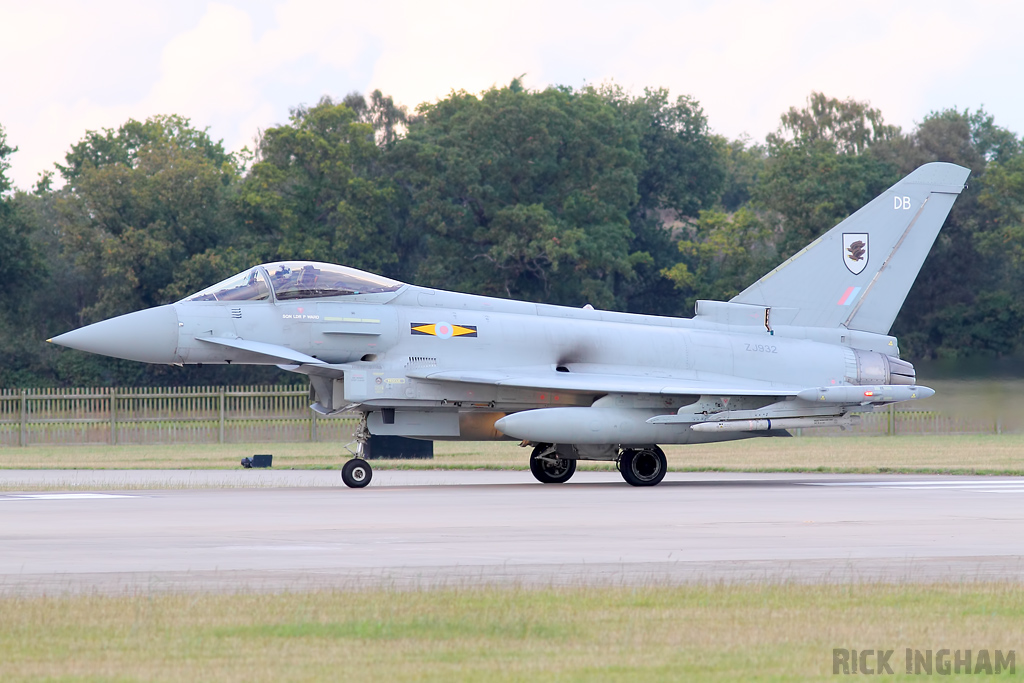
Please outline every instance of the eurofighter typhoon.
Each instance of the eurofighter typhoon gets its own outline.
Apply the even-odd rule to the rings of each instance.
[[[309,377],[312,409],[325,416],[359,411],[358,452],[342,469],[343,481],[350,487],[366,486],[372,475],[364,447],[372,434],[439,440],[515,439],[532,448],[531,471],[541,483],[562,483],[572,478],[578,460],[615,461],[624,480],[633,486],[654,486],[664,478],[668,464],[659,444],[696,444],[759,436],[786,436],[786,429],[851,425],[863,414],[895,402],[931,397],[933,390],[917,385],[914,367],[900,358],[897,339],[887,334],[955,200],[964,187],[970,170],[948,163],[929,163],[919,168],[728,302],[700,300],[691,320],[506,300],[419,287],[338,265],[314,262],[277,262],[257,266],[176,303],[124,315],[57,336],[49,341],[76,349],[136,361],[170,364],[271,364]]]

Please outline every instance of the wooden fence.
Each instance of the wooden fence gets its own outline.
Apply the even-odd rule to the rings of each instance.
[[[1021,426],[1016,418],[999,415],[966,415],[962,414],[950,415],[935,411],[903,410],[895,405],[891,405],[882,411],[862,414],[860,424],[845,429],[837,428],[818,428],[803,430],[790,430],[795,436],[886,435],[933,435],[996,434],[1018,432]]]
[[[324,418],[309,409],[308,389],[300,387],[252,386],[238,387],[115,388],[87,389],[0,389],[0,446],[13,446],[108,443],[113,444],[285,442],[306,441],[350,441],[358,420],[349,416]]]
[[[111,444],[201,443],[272,443],[304,441],[350,442],[358,420],[344,415],[325,419],[310,410],[308,390],[304,387],[253,386],[241,387],[120,388],[80,389],[0,389],[0,446]],[[860,425],[844,430],[834,429],[792,430],[795,435],[977,434],[1019,431],[1022,425],[999,418],[941,414],[937,412],[900,410],[891,405],[887,411],[865,414]]]

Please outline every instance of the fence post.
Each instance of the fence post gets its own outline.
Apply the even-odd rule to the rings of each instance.
[[[219,443],[223,444],[225,439],[225,390],[224,386],[220,386],[219,391]]]
[[[112,445],[117,445],[117,393],[116,388],[111,387],[109,392],[110,414],[110,428],[111,432],[110,439]]]
[[[28,446],[27,429],[27,390],[22,388],[20,399],[20,414],[19,437],[19,446]]]
[[[310,441],[314,442],[318,441],[317,428],[318,421],[317,418],[317,412],[311,409],[310,410]]]
[[[896,434],[896,428],[895,407],[894,403],[889,405],[888,426],[888,435],[893,436]]]

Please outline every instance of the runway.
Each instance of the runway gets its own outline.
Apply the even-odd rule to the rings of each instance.
[[[633,584],[761,580],[820,581],[1021,579],[1024,575],[1024,479],[978,477],[673,473],[659,487],[639,489],[626,486],[615,473],[578,473],[571,483],[559,486],[536,484],[527,472],[378,471],[370,488],[354,491],[340,485],[338,472],[191,472],[189,483],[173,472],[91,472],[74,474],[63,472],[0,471],[0,594],[218,590],[302,590],[314,588],[408,587],[489,583],[534,585]]]

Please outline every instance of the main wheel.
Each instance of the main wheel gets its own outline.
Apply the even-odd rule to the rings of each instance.
[[[552,452],[543,456],[551,447],[546,445],[540,445],[535,448],[531,456],[530,463],[531,472],[540,483],[564,483],[572,477],[576,469],[576,460],[558,457],[558,453]]]
[[[360,458],[353,458],[346,462],[342,469],[342,479],[346,486],[353,488],[361,488],[366,486],[370,483],[372,476],[372,469],[368,462]]]
[[[667,460],[663,451],[657,445],[637,450],[625,449],[620,457],[619,468],[623,479],[629,484],[635,486],[655,486],[663,480],[667,471]]]

